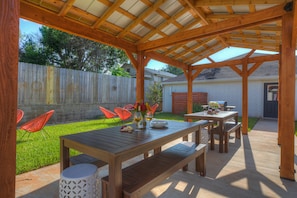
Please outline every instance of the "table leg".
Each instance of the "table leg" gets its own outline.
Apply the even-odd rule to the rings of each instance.
[[[223,121],[219,121],[219,152],[222,153],[224,152],[223,145],[223,138],[224,140],[223,136],[224,136],[223,132],[224,128],[223,129],[224,126]]]
[[[61,172],[65,169],[70,166],[70,162],[69,157],[70,157],[69,153],[69,149],[70,148],[66,147],[65,148],[64,141],[63,139],[60,139],[60,172]]]
[[[121,162],[119,159],[115,158],[116,159],[112,159],[109,164],[109,196],[107,197],[121,198],[122,196],[122,171]]]

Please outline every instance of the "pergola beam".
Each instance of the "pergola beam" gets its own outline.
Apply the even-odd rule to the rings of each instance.
[[[205,69],[214,68],[224,67],[232,65],[232,66],[237,65],[242,65],[243,62],[242,59],[235,59],[237,60],[233,60],[218,62],[206,64],[196,65],[193,66],[193,70],[195,70],[201,68]],[[261,62],[266,62],[279,60],[280,55],[278,54],[274,54],[276,55],[269,55],[253,57],[247,58],[247,64],[249,64]]]
[[[286,12],[283,8],[285,4],[281,4],[264,10],[242,16],[236,17],[220,22],[211,24],[207,26],[203,26],[199,28],[178,33],[174,35],[138,45],[138,50],[144,50],[144,51],[157,49],[160,48],[170,46],[174,44],[183,43],[198,39],[200,39],[211,36],[215,36],[226,33],[230,32],[233,30],[253,26],[280,19]]]
[[[224,5],[227,6],[241,5],[250,4],[270,4],[279,3],[279,0],[224,0]],[[222,4],[222,1],[220,0],[198,0],[200,1],[196,1],[195,4],[196,7],[211,6],[218,6]]]
[[[150,57],[152,59],[157,60],[161,62],[166,63],[169,65],[177,67],[183,69],[187,69],[188,67],[189,66],[181,62],[177,61],[174,60],[166,56],[163,56],[157,53],[153,52],[146,52],[145,55],[146,56]]]

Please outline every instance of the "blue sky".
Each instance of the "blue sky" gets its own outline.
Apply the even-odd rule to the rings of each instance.
[[[223,61],[231,58],[234,57],[250,52],[250,49],[242,48],[230,47],[222,50],[210,56],[210,58],[214,60],[216,62]],[[27,20],[21,19],[20,20],[20,29],[22,34],[34,34],[39,33],[39,28],[42,26],[40,25]],[[152,60],[148,63],[147,67],[152,69],[156,69],[158,70],[163,68],[167,66],[167,64],[154,60]],[[206,59],[199,61],[200,64],[210,63],[210,61]],[[255,52],[260,53],[271,54],[272,52],[258,50]]]

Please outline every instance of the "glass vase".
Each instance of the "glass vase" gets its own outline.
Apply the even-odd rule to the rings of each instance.
[[[136,129],[143,129],[143,117],[141,113],[142,112],[136,111],[134,114],[134,115],[133,119],[136,124]]]

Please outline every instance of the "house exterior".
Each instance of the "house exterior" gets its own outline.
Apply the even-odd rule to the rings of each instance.
[[[175,77],[177,76],[173,74],[168,72],[157,70],[146,68],[145,67],[145,72],[144,76],[145,80],[150,80],[156,82],[161,82],[171,78]],[[122,67],[123,69],[131,75],[131,77],[136,78],[136,71],[133,66],[134,65],[128,64],[124,64]]]
[[[278,65],[279,65],[278,61],[273,61],[269,62],[265,62],[254,72],[248,77],[248,114],[250,117],[267,118],[277,118],[278,108]],[[228,105],[236,106],[235,110],[238,111],[240,116],[242,115],[242,80],[240,76],[228,67],[223,67],[221,68],[209,69],[202,71],[198,77],[193,82],[193,92],[208,92],[208,101],[226,101]],[[172,112],[172,93],[177,92],[187,92],[187,81],[185,75],[181,75],[167,80],[162,83],[163,87],[163,112]],[[295,121],[297,117],[296,105],[295,108]],[[249,65],[250,68],[253,65]],[[296,79],[294,83],[297,83]],[[295,99],[296,97],[296,91],[295,93]]]

